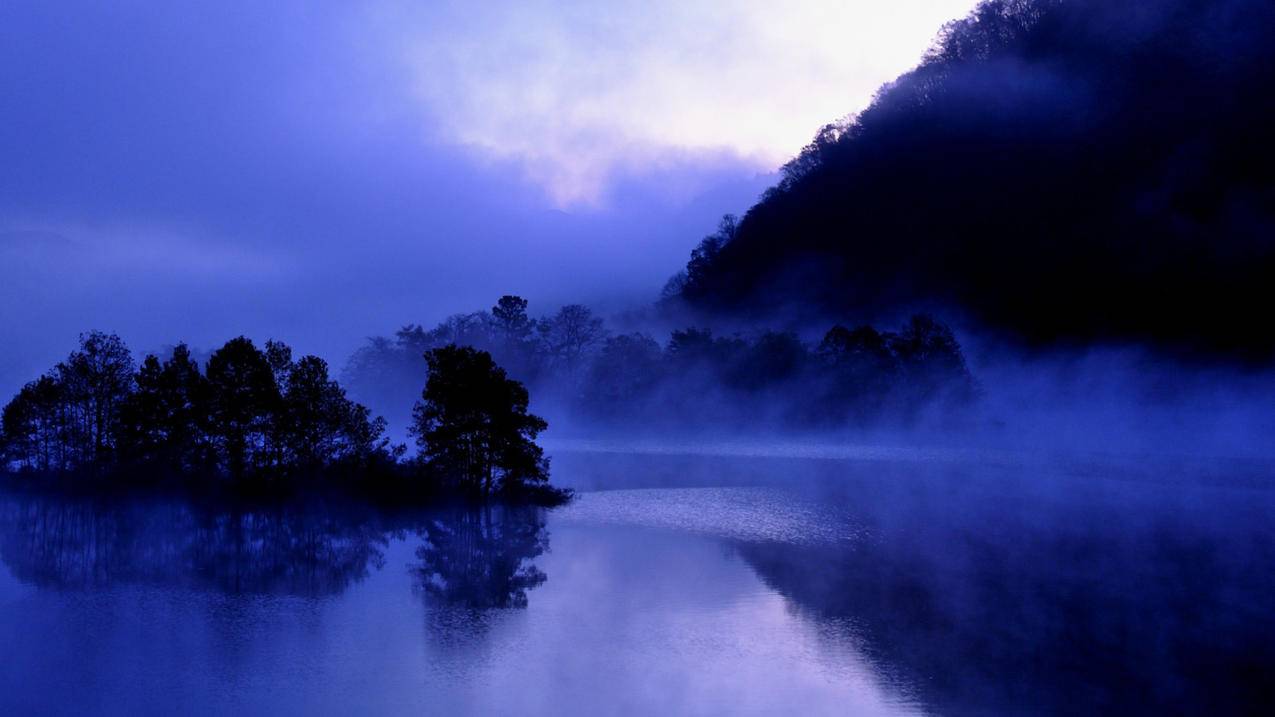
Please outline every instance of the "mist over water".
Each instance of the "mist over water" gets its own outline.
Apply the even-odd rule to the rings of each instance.
[[[560,713],[565,698],[577,710],[692,713],[799,711],[812,714],[1039,713],[1158,711],[1260,712],[1274,701],[1263,667],[1274,658],[1275,624],[1267,609],[1275,584],[1265,567],[1275,556],[1275,497],[1268,487],[1238,486],[1182,475],[1163,481],[1057,467],[996,466],[922,453],[800,455],[790,447],[753,445],[749,451],[681,446],[631,453],[585,446],[555,451],[556,480],[584,491],[574,504],[551,512],[425,510],[389,519],[329,509],[232,511],[160,503],[81,503],[29,495],[6,495],[0,513],[0,636],[22,649],[3,671],[0,704],[6,713],[73,713],[89,698],[100,713],[274,711],[291,714],[442,709],[454,713]]]
[[[1266,307],[1275,296],[1274,7],[1259,0],[989,0],[942,28],[933,18],[962,9],[960,0],[854,3],[669,2],[310,5],[286,0],[256,7],[0,3],[0,693],[0,716],[105,714],[828,714],[1275,714],[1275,341]]]

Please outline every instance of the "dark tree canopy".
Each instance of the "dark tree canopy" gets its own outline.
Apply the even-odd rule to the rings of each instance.
[[[737,222],[731,219],[693,251],[684,276],[671,283],[689,305],[705,312],[753,317],[800,307],[863,320],[892,320],[904,312],[950,307],[987,326],[1033,341],[1139,340],[1174,348],[1265,356],[1275,349],[1275,332],[1256,330],[1275,301],[1275,146],[1275,93],[1275,5],[1266,0],[1111,2],[1107,0],[989,0],[946,28],[920,66],[881,89],[869,108],[845,122],[828,126],[784,170],[784,178]]]
[[[241,476],[251,469],[268,468],[274,461],[271,440],[272,419],[282,406],[275,370],[267,356],[245,337],[239,337],[228,342],[209,359],[206,377],[210,385],[209,434],[225,464],[225,469],[233,476]]]
[[[311,355],[293,361],[291,348],[278,341],[267,342],[264,352],[245,337],[234,338],[212,354],[203,373],[184,343],[176,346],[167,360],[149,354],[135,371],[130,351],[117,336],[94,332],[82,335],[80,348],[46,375],[24,387],[4,409],[0,445],[3,450],[0,468],[49,474],[108,473],[117,476],[224,476],[237,480],[271,477],[302,478],[336,470],[365,469],[392,463],[393,455],[384,436],[384,420],[372,419],[369,409],[348,399],[343,389],[329,376],[327,363]]]
[[[135,390],[126,402],[122,424],[122,451],[126,459],[135,462],[155,461],[160,467],[178,470],[198,470],[210,463],[212,454],[209,433],[210,418],[205,411],[210,399],[210,387],[184,343],[173,348],[172,357],[162,362],[154,355],[147,356],[135,377]]]
[[[48,374],[25,386],[3,411],[4,444],[12,460],[25,468],[42,471],[68,471],[92,468],[109,459],[116,449],[120,417],[130,392],[134,367],[132,356],[119,337],[94,331],[80,336],[80,346]]]
[[[439,475],[473,495],[514,494],[547,485],[548,461],[534,439],[548,426],[544,420],[528,412],[528,393],[522,384],[509,378],[486,351],[450,345],[426,352],[428,378],[420,400],[415,407],[412,431],[418,443],[422,460]]]

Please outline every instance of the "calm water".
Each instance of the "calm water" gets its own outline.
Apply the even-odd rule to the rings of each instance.
[[[692,457],[681,450],[619,451],[595,444],[555,456],[555,476],[582,489],[578,502],[555,511],[438,511],[391,518],[310,511],[219,512],[171,503],[103,505],[14,496],[0,499],[0,714],[405,714],[706,714],[1269,713],[1275,706],[1275,493],[1261,467],[1030,465],[986,456],[735,448]]]

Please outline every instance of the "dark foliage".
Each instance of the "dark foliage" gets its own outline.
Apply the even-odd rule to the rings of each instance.
[[[147,356],[135,377],[135,389],[125,402],[121,424],[121,454],[126,462],[136,465],[152,462],[156,468],[183,471],[198,471],[214,462],[210,429],[211,418],[204,409],[211,404],[211,387],[185,345],[178,345],[163,363],[154,355]]]
[[[544,420],[528,412],[528,392],[522,384],[509,378],[486,351],[449,345],[425,353],[429,379],[414,410],[412,431],[420,449],[420,458],[434,475],[459,491],[470,495],[485,496],[497,493],[512,495],[543,489],[548,479],[548,461],[534,439],[548,426]]]
[[[111,460],[117,447],[120,430],[120,417],[132,388],[134,365],[131,355],[118,336],[91,332],[80,336],[80,347],[46,375],[24,386],[3,411],[3,444],[7,460],[25,469],[39,471],[69,471],[93,469]]]
[[[269,340],[262,349],[245,337],[234,338],[212,354],[203,373],[185,345],[177,345],[167,360],[149,354],[134,373],[131,354],[118,337],[95,332],[81,336],[81,347],[45,376],[25,386],[4,409],[0,435],[0,471],[42,477],[78,490],[109,490],[141,487],[270,497],[333,492],[384,503],[464,497],[484,500],[492,496],[525,503],[558,504],[571,495],[548,485],[548,461],[534,440],[547,424],[527,411],[528,393],[520,383],[509,379],[486,352],[452,346],[431,350],[414,372],[416,385],[427,382],[418,413],[420,460],[402,462],[406,447],[389,443],[385,420],[348,398],[321,358],[307,355],[294,360],[290,346]],[[508,348],[531,342],[531,323],[513,296],[500,304],[508,309],[500,338]]]
[[[1033,342],[1139,340],[1177,349],[1268,356],[1275,347],[1275,333],[1256,330],[1275,301],[1275,95],[1275,5],[1263,0],[1112,2],[1104,0],[989,0],[946,28],[920,66],[881,89],[870,108],[843,123],[827,126],[784,171],[783,179],[737,223],[732,217],[698,247],[669,290],[700,310],[756,317],[800,305],[838,315],[887,318],[915,308],[958,307],[971,317]]]
[[[349,400],[340,386],[329,377],[326,362],[310,355],[293,362],[288,346],[271,341],[263,352],[245,337],[232,339],[212,355],[203,373],[184,344],[176,346],[167,360],[149,354],[135,372],[128,349],[117,336],[94,332],[82,336],[80,348],[48,374],[24,387],[3,411],[4,466],[24,472],[53,475],[110,475],[113,481],[144,482],[152,479],[173,482],[220,479],[257,485],[314,480],[324,475],[388,469],[396,456],[384,436],[384,419],[372,419],[369,410]]]
[[[218,460],[233,477],[241,477],[250,470],[263,470],[275,464],[283,448],[274,441],[274,425],[281,412],[280,388],[271,365],[266,356],[248,338],[240,337],[228,342],[209,359],[206,376],[210,387],[210,399],[206,409],[209,416],[209,439],[215,447]]]

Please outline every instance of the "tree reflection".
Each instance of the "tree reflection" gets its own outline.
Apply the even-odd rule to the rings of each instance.
[[[525,608],[528,602],[527,593],[545,582],[547,576],[531,562],[548,549],[548,538],[542,509],[488,506],[480,508],[457,509],[430,521],[419,531],[426,542],[416,550],[417,563],[411,569],[417,590],[450,606],[474,609]]]
[[[545,582],[547,576],[531,562],[548,549],[543,509],[493,506],[391,516],[348,510],[308,510],[297,507],[256,508],[226,507],[215,509],[181,502],[92,501],[36,496],[0,500],[0,556],[16,578],[47,590],[98,589],[120,584],[153,584],[215,590],[231,594],[262,594],[316,597],[337,595],[383,567],[390,538],[415,533],[424,539],[409,567],[415,588],[445,606],[473,610],[526,607],[528,591]]]
[[[40,587],[58,589],[98,588],[121,583],[164,583],[239,593],[317,596],[338,594],[384,564],[385,530],[371,521],[295,509],[210,511],[176,503],[105,503],[42,498],[25,498],[0,504],[0,556],[16,577]]]

